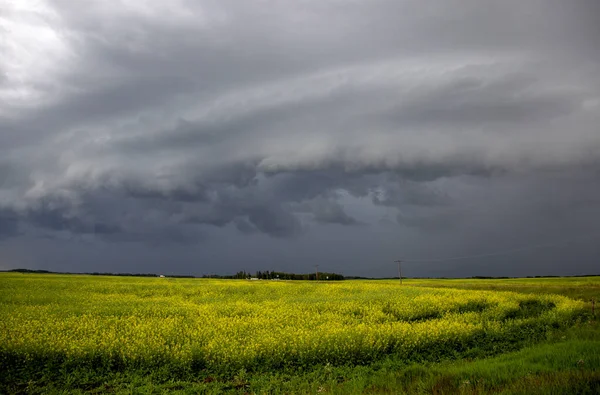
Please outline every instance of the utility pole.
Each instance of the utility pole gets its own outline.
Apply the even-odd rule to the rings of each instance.
[[[319,279],[319,274],[318,269],[319,265],[315,265],[316,271],[316,281],[320,280]]]
[[[402,285],[402,280],[401,263],[403,261],[399,260],[395,260],[397,261],[393,261],[396,262],[398,264],[398,268],[400,284]]]

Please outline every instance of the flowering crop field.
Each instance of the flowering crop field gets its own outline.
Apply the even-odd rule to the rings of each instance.
[[[400,286],[397,281],[367,280],[331,282],[300,282],[116,277],[1,273],[0,281],[0,365],[10,369],[29,372],[85,366],[100,371],[160,370],[174,377],[200,371],[215,374],[226,374],[242,370],[255,372],[304,368],[320,364],[343,365],[366,364],[392,355],[410,361],[431,361],[468,355],[474,349],[495,347],[499,344],[543,339],[548,329],[570,326],[584,312],[584,303],[560,295],[532,294],[426,287]]]

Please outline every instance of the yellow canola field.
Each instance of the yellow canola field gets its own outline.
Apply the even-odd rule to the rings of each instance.
[[[411,360],[434,360],[463,353],[476,348],[493,347],[494,342],[511,342],[544,338],[547,329],[569,325],[583,313],[583,303],[556,295],[527,295],[515,293],[401,286],[397,282],[380,280],[367,281],[317,282],[222,280],[44,275],[0,274],[0,362],[11,364],[61,363],[86,364],[112,369],[170,367],[180,369],[204,369],[217,372],[235,371],[239,369],[260,370],[326,364],[368,363],[392,354]]]

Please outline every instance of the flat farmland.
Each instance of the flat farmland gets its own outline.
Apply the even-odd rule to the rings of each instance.
[[[509,383],[452,378],[447,384],[438,380],[461,363],[484,364],[522,352],[558,345],[583,336],[597,352],[597,329],[587,300],[596,296],[600,283],[598,278],[494,280],[409,280],[400,285],[397,280],[359,280],[331,282],[226,280],[5,273],[0,275],[0,355],[2,392],[199,392],[284,393],[339,392],[396,392],[435,393],[438,384],[447,390],[474,391],[510,390]],[[564,380],[584,384],[583,389],[592,389],[598,382],[598,360],[585,353],[573,362],[573,369]],[[566,357],[564,352],[555,358]]]

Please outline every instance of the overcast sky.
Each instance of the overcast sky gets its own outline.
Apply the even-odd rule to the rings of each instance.
[[[21,267],[62,271],[102,271],[204,274],[262,270],[305,272],[318,268],[350,275],[394,276],[394,258],[435,260],[544,244],[509,254],[452,261],[405,264],[406,276],[544,275],[600,273],[600,2],[596,0],[409,1],[393,0],[198,1],[186,0],[0,0],[0,270]]]

